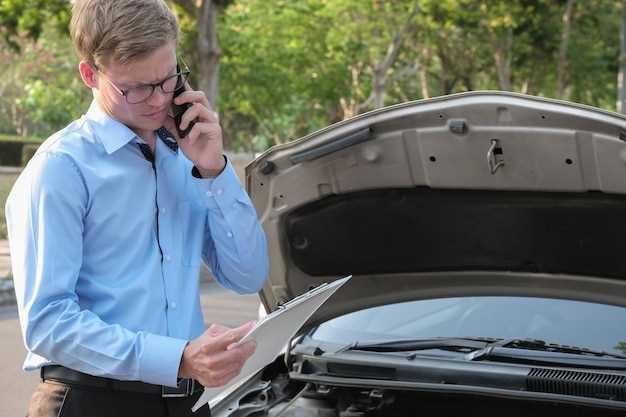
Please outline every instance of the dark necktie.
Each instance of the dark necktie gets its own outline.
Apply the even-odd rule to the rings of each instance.
[[[167,145],[169,149],[176,153],[178,149],[178,145],[173,135],[166,128],[162,127],[156,131],[157,135],[161,138],[162,142]]]
[[[146,160],[154,164],[154,154],[147,143],[137,142],[137,144],[139,147]]]
[[[174,152],[177,152],[178,148],[178,145],[172,134],[165,128],[161,126],[156,132],[157,135],[161,140],[168,148]],[[154,154],[147,143],[137,142],[140,149],[146,160],[154,164]]]
[[[178,146],[175,139],[168,130],[162,127],[156,131],[157,135],[172,151],[177,152]],[[156,175],[155,157],[149,145],[144,142],[136,142],[145,159],[151,163],[155,174]],[[156,235],[157,242],[161,257],[161,261],[163,261],[163,253],[160,242],[159,223],[159,218],[157,214],[155,217]],[[155,213],[159,213],[158,200],[155,193],[155,203],[156,209]]]

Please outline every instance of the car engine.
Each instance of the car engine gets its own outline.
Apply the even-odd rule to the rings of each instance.
[[[245,386],[245,390],[239,390],[239,396],[229,398],[228,404],[216,410],[212,414],[217,417],[395,417],[420,415],[502,417],[554,416],[565,415],[569,417],[603,417],[626,416],[625,410],[570,402],[523,397],[489,395],[470,392],[444,392],[357,386],[337,386],[312,382],[293,381],[285,371],[266,373]]]

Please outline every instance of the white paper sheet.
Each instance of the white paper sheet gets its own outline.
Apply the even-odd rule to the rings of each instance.
[[[287,343],[307,320],[334,292],[349,280],[351,276],[327,284],[323,284],[308,292],[293,299],[262,319],[257,324],[239,343],[242,343],[250,339],[256,340],[257,346],[255,353],[246,361],[239,376],[225,386],[217,388],[206,388],[203,394],[193,407],[191,411],[195,412],[217,394],[228,389],[254,374],[275,360]]]

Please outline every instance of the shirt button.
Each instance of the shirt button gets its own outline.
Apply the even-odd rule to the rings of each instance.
[[[165,255],[165,260],[169,262],[170,260],[171,262],[171,257],[169,255]]]
[[[167,208],[161,208],[160,210],[162,214],[165,214],[167,210],[165,209]]]
[[[206,195],[210,197],[214,196],[213,195],[213,194],[210,190],[206,192]]]
[[[217,191],[217,195],[221,195],[223,191],[222,189],[218,189]]]
[[[232,238],[233,237],[233,233],[232,232],[228,232],[227,235],[227,236]]]
[[[173,303],[169,303],[171,304],[169,305],[171,309],[176,309],[177,306],[175,302],[171,302]]]

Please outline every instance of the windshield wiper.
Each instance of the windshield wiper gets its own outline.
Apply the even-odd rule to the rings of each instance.
[[[501,339],[474,337],[454,338],[408,339],[387,342],[360,344],[356,343],[348,348],[354,350],[374,352],[412,352],[431,349],[451,351],[465,353],[464,358],[469,361],[478,361],[485,360],[545,365],[573,366],[600,368],[621,369],[626,369],[626,356],[579,347],[563,345],[537,340],[516,338],[508,339]]]
[[[498,340],[486,346],[467,355],[467,360],[479,360],[488,357],[493,354],[498,347],[514,349],[522,349],[545,352],[551,352],[590,356],[593,357],[609,357],[617,359],[626,360],[626,356],[610,353],[603,351],[598,351],[586,348],[548,343],[542,340],[511,338],[513,339],[504,339]]]
[[[435,349],[465,352],[472,352],[479,349],[482,349],[502,339],[474,337],[440,337],[442,338],[422,339],[404,339],[386,342],[366,343],[355,343],[348,348],[351,350],[357,350],[375,352],[395,352],[425,350]]]
[[[545,342],[541,340],[519,339],[504,339],[493,342],[481,349],[476,350],[465,355],[466,359],[470,361],[490,360],[533,364],[554,365],[572,365],[586,367],[617,369],[626,369],[626,356],[591,349]]]

